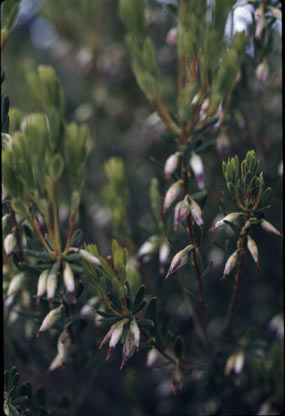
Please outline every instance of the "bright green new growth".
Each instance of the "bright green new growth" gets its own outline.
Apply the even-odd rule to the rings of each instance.
[[[237,155],[233,158],[229,158],[227,163],[223,161],[222,168],[227,185],[228,190],[231,194],[232,198],[240,209],[246,212],[255,212],[257,209],[262,210],[261,206],[268,198],[271,192],[271,188],[266,188],[263,192],[264,180],[262,171],[258,177],[257,174],[259,167],[259,163],[255,156],[255,151],[251,150],[247,154],[245,159],[241,163],[241,181],[239,178],[239,161]]]

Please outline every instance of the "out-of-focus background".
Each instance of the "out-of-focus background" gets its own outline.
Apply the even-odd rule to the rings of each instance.
[[[129,248],[135,253],[153,228],[149,197],[149,185],[153,177],[159,177],[162,195],[168,186],[156,161],[163,163],[176,148],[171,136],[166,131],[136,83],[125,43],[126,31],[119,14],[118,2],[111,0],[22,0],[19,18],[16,26],[10,35],[2,56],[2,64],[8,72],[1,91],[9,95],[12,107],[18,108],[25,114],[42,110],[29,91],[26,75],[40,64],[53,65],[62,83],[66,98],[66,120],[89,124],[90,130],[88,168],[78,224],[83,231],[84,241],[97,244],[102,256],[110,254],[112,237],[120,238],[119,232],[113,227],[104,189],[107,181],[104,165],[110,157],[122,157],[129,192],[128,215],[131,230]],[[266,355],[266,359],[256,362],[247,357],[239,383],[225,378],[220,369],[208,371],[207,361],[191,370],[185,389],[176,397],[172,395],[166,369],[147,371],[145,366],[146,352],[135,354],[123,371],[119,371],[121,356],[120,347],[113,352],[110,360],[105,364],[105,351],[98,351],[98,344],[107,329],[96,325],[90,320],[79,341],[79,363],[75,374],[70,367],[47,374],[46,371],[57,347],[47,335],[40,340],[24,337],[23,321],[5,324],[7,335],[5,358],[7,367],[16,364],[24,380],[29,380],[34,386],[42,385],[47,389],[48,399],[59,406],[68,400],[71,406],[66,414],[111,416],[173,415],[276,414],[282,410],[282,355],[281,351],[283,295],[282,278],[282,242],[278,237],[258,230],[254,236],[259,248],[260,270],[248,255],[241,281],[236,316],[231,324],[236,328],[235,336],[257,344],[256,350]],[[273,187],[266,218],[282,231],[282,115],[281,24],[277,21],[271,29],[272,37],[267,55],[269,70],[261,104],[259,98],[259,85],[255,73],[255,55],[253,42],[248,42],[246,57],[242,71],[242,81],[234,93],[232,107],[234,112],[224,143],[224,159],[237,153],[241,161],[249,149],[255,149],[260,160],[266,186]],[[146,1],[148,30],[157,47],[163,82],[163,95],[171,107],[175,108],[177,64],[176,49],[167,36],[169,32],[177,23],[170,6],[176,1]],[[149,292],[161,299],[174,332],[184,331],[188,355],[198,358],[200,352],[192,349],[190,336],[193,326],[180,294],[180,290],[174,278],[165,283],[158,271],[158,260],[155,255],[140,271]],[[232,277],[226,282],[219,281],[226,257],[213,243],[213,238],[224,245],[225,229],[214,236],[205,233],[202,255],[215,263],[205,283],[210,328],[213,334],[225,315],[231,295]],[[209,139],[212,143],[202,157],[205,169],[205,184],[209,194],[205,209],[205,229],[209,229],[219,212],[221,193],[225,188],[221,167],[222,158],[216,144],[221,132],[217,129]],[[249,4],[235,9],[235,30],[249,29],[252,22],[253,5]],[[61,192],[60,219],[62,227],[66,226],[68,197],[63,182]],[[256,413],[267,405],[277,413]],[[187,237],[181,232],[178,244],[182,249]],[[234,239],[228,230],[229,245],[234,248]],[[195,283],[189,285],[189,290],[195,290]]]

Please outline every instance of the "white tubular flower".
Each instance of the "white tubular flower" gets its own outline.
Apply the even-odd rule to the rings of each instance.
[[[202,211],[199,205],[191,198],[189,198],[190,204],[190,210],[194,220],[196,223],[200,228],[201,230],[203,227],[203,222]]]
[[[176,27],[172,27],[167,34],[166,38],[166,42],[168,46],[172,46],[176,44],[177,40],[178,28]]]
[[[165,269],[165,266],[169,256],[170,252],[170,248],[168,243],[166,242],[165,242],[160,246],[159,255],[160,273],[164,273]]]
[[[79,249],[79,254],[81,254],[82,258],[88,262],[97,266],[101,266],[101,263],[99,259],[95,256],[94,256],[86,250],[82,249]]]
[[[23,287],[23,284],[25,280],[25,276],[23,272],[21,272],[13,277],[9,285],[7,295],[8,297],[17,292]]]
[[[125,342],[123,346],[122,353],[122,362],[120,368],[120,370],[122,370],[128,360],[133,354],[135,351],[135,347],[133,334],[129,331]]]
[[[179,195],[182,189],[182,185],[183,181],[181,180],[179,180],[170,186],[170,187],[167,191],[164,200],[163,209],[163,213],[165,213],[170,206],[175,200]]]
[[[178,231],[177,230],[179,223],[180,223],[187,218],[190,213],[190,206],[186,196],[183,200],[176,204],[174,212],[174,231]]]
[[[61,312],[61,310],[63,307],[61,304],[60,306],[56,308],[51,310],[44,319],[38,332],[38,334],[47,330],[52,327],[52,326],[57,320],[60,316]]]
[[[204,187],[204,170],[203,163],[201,157],[197,154],[193,152],[192,153],[190,160],[190,165],[196,178],[199,189],[203,189]]]
[[[62,366],[63,362],[62,363],[62,359],[58,353],[53,360],[48,368],[48,372],[54,371],[56,369]]]
[[[243,214],[239,212],[235,212],[227,215],[223,218],[215,223],[209,230],[209,232],[212,232],[224,225],[227,224],[224,221],[232,222],[241,215]]]
[[[43,296],[47,289],[47,280],[49,272],[49,270],[47,269],[42,272],[39,277],[37,287],[37,298]]]
[[[7,235],[4,240],[4,248],[7,255],[10,255],[14,249],[17,243],[15,235],[12,233],[11,233]]]
[[[138,251],[137,256],[136,254],[136,259],[138,259],[143,256],[148,256],[153,254],[158,250],[160,242],[160,239],[158,235],[154,235],[144,242]]]
[[[237,353],[235,361],[234,370],[236,374],[237,375],[239,376],[243,368],[244,362],[244,355],[243,351],[241,351]]]
[[[261,223],[261,227],[262,227],[264,231],[272,233],[280,236],[283,237],[283,233],[282,235],[272,224],[267,221],[263,219]]]
[[[223,274],[223,279],[229,274],[234,267],[237,261],[238,257],[238,251],[236,250],[228,259],[225,266]]]
[[[57,274],[55,273],[51,273],[53,274],[49,274],[47,280],[47,297],[49,300],[50,301],[52,300],[55,294],[57,286]]]
[[[106,360],[108,360],[112,351],[115,347],[119,341],[122,335],[124,326],[124,324],[129,320],[126,318],[112,325],[110,329],[105,336],[99,346],[99,349],[101,349],[103,345],[109,341],[109,348]]]
[[[73,272],[70,266],[66,261],[65,264],[63,273],[63,277],[64,283],[66,288],[69,293],[74,294],[75,286],[75,282]]]
[[[146,367],[149,368],[150,368],[157,362],[161,355],[160,354],[155,348],[151,348],[148,353],[147,356],[146,363]]]
[[[134,318],[131,322],[130,327],[130,331],[133,336],[134,344],[135,345],[137,352],[139,349],[140,335],[140,331],[136,321]]]
[[[176,169],[178,165],[179,159],[182,153],[181,152],[177,152],[169,156],[165,163],[164,170],[165,179],[167,180],[170,179],[171,175]]]
[[[167,274],[165,278],[166,280],[171,274],[175,273],[175,272],[186,264],[188,260],[188,255],[189,251],[193,249],[195,247],[192,245],[188,245],[182,250],[176,254],[172,260],[170,267]]]
[[[251,254],[257,266],[258,267],[259,267],[258,254],[258,248],[254,240],[248,235],[247,238],[247,247]]]

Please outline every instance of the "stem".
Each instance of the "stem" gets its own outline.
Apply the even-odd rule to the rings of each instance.
[[[27,215],[27,219],[32,226],[34,230],[38,236],[42,244],[49,253],[53,253],[53,252],[50,248],[45,240],[45,239],[40,230],[40,225],[37,221],[32,218],[30,214],[25,214]]]
[[[237,249],[243,249],[239,252],[238,265],[237,272],[234,279],[235,279],[233,290],[232,297],[227,316],[224,322],[222,333],[224,333],[227,329],[232,318],[233,313],[237,300],[237,299],[240,277],[242,270],[244,259],[246,253],[247,231],[247,230],[244,226],[241,231],[239,240],[237,242]],[[250,217],[250,213],[248,213],[245,219],[245,224]]]
[[[176,277],[180,287],[183,293],[184,298],[187,306],[189,310],[190,314],[192,318],[198,334],[206,346],[207,342],[207,341],[202,327],[194,308],[191,301],[189,297],[185,291],[183,286],[183,282],[182,281],[179,273],[176,273]]]
[[[194,261],[194,268],[195,268],[198,281],[200,297],[200,301],[202,314],[202,322],[205,338],[207,345],[209,345],[207,329],[207,323],[206,304],[204,291],[201,272],[198,259],[198,253],[195,247],[192,252]],[[192,224],[191,213],[187,218],[187,226],[189,235],[190,243],[195,246],[196,244],[195,240],[193,222]],[[186,169],[184,169],[184,195],[186,196],[188,193],[188,173]]]
[[[154,338],[151,339],[151,344],[169,361],[174,364],[177,365],[178,360],[177,359],[172,357],[170,354],[165,351],[161,350],[161,349],[158,345]],[[142,327],[140,327],[141,332],[147,337],[145,338],[150,338],[150,336],[146,330]]]
[[[178,97],[180,97],[183,89],[184,83],[184,77],[186,66],[186,55],[184,54],[180,57],[179,61],[179,65],[178,82]]]
[[[55,251],[57,257],[60,253],[61,249],[60,245],[59,230],[58,218],[57,209],[56,190],[56,183],[55,181],[52,185],[52,202],[53,210],[54,230],[54,237]]]
[[[171,131],[177,135],[181,135],[181,130],[180,128],[172,119],[163,100],[155,95],[153,102],[153,104],[159,115],[163,121]]]
[[[78,214],[78,207],[72,214],[69,219],[69,230],[67,239],[66,244],[63,255],[66,255],[70,247],[73,233],[74,227],[75,222]]]
[[[16,238],[18,250],[19,250],[19,255],[21,259],[24,259],[24,255],[23,250],[21,239],[20,231],[17,222],[15,212],[12,207],[10,202],[10,204],[9,204],[11,223],[12,221],[12,230],[14,233]]]

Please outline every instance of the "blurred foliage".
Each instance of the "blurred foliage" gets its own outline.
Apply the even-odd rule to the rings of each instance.
[[[209,265],[204,279],[210,331],[216,355],[205,358],[201,343],[186,305],[188,296],[195,308],[199,310],[199,297],[192,266],[188,265],[180,275],[185,291],[184,299],[176,280],[169,278],[166,285],[158,271],[158,245],[149,262],[126,270],[134,301],[141,283],[146,286],[148,310],[144,318],[161,322],[156,336],[161,344],[166,338],[182,361],[186,356],[191,358],[184,376],[184,389],[175,396],[171,394],[170,369],[165,362],[157,362],[153,371],[146,370],[146,353],[142,351],[134,356],[122,372],[118,370],[121,360],[119,351],[114,351],[110,360],[105,364],[105,353],[97,349],[107,329],[95,311],[104,309],[94,294],[92,285],[86,282],[81,295],[80,290],[82,268],[76,271],[79,313],[69,298],[70,314],[75,323],[76,348],[69,350],[69,360],[54,372],[46,372],[58,349],[56,331],[65,329],[59,326],[35,338],[42,319],[48,312],[48,299],[41,300],[39,312],[34,313],[38,271],[29,270],[29,293],[23,285],[15,294],[14,303],[18,306],[5,315],[4,366],[8,372],[4,377],[8,414],[32,414],[83,415],[96,413],[102,415],[174,415],[277,414],[282,411],[284,398],[283,349],[284,324],[282,318],[282,246],[276,236],[264,233],[256,227],[254,237],[259,249],[259,270],[249,256],[245,260],[245,270],[241,277],[236,313],[233,318],[232,327],[222,344],[216,339],[230,300],[233,283],[230,278],[220,281],[226,257],[234,251],[236,238],[230,227],[225,231],[215,233],[215,242],[205,231],[201,255]],[[169,30],[177,26],[177,2],[145,1],[145,22],[138,25],[150,35],[134,56],[141,61],[155,51],[157,59],[143,74],[138,74],[133,54],[128,52],[132,40],[125,41],[126,32],[119,9],[119,2],[92,0],[22,1],[19,21],[9,34],[2,56],[2,65],[7,70],[1,92],[10,98],[9,135],[19,129],[27,114],[43,112],[40,102],[32,92],[26,74],[35,72],[38,65],[51,65],[62,82],[65,95],[64,117],[67,122],[87,123],[90,133],[89,138],[81,131],[89,151],[85,185],[69,178],[83,192],[79,212],[78,226],[82,229],[85,243],[96,243],[103,258],[111,253],[113,236],[129,248],[131,258],[147,239],[173,226],[169,215],[163,224],[160,214],[162,197],[168,187],[163,178],[163,162],[177,150],[173,137],[156,117],[151,106],[137,85],[132,65],[140,87],[145,90],[145,73],[158,77],[163,96],[176,120],[188,118],[192,110],[188,106],[196,92],[190,88],[180,102],[179,114],[176,113],[177,75],[177,49],[169,42]],[[271,187],[270,210],[266,211],[266,218],[280,230],[282,226],[281,128],[282,108],[281,36],[280,31],[280,1],[267,0],[268,14],[256,19],[262,1],[251,1],[245,6],[248,12],[247,41],[239,78],[227,104],[227,114],[221,128],[218,124],[195,135],[194,151],[202,157],[207,200],[203,212],[206,228],[227,213],[229,205],[221,162],[236,155],[242,160],[250,149],[254,148],[262,170],[265,187]],[[201,77],[212,71],[209,83],[217,76],[217,91],[212,91],[212,105],[216,106],[214,96],[226,87],[224,81],[233,61],[223,32],[216,31],[220,19],[225,20],[232,2],[224,0],[222,9],[216,8],[212,26],[204,32],[202,22],[180,9],[183,25],[195,33],[199,28],[209,58]],[[68,173],[64,171],[60,180],[59,205],[59,219],[63,238],[67,236],[70,189]],[[174,237],[171,232],[168,237],[173,253],[188,244],[184,234]],[[180,50],[197,47],[190,35],[178,40]],[[230,67],[217,69],[217,47],[226,54],[225,61]],[[11,277],[15,272],[4,265],[4,292],[8,288]],[[68,124],[67,132],[75,144],[78,132],[74,124]],[[242,354],[244,362],[240,373],[234,369],[238,352]],[[11,233],[13,224],[9,215],[3,224],[5,235]],[[21,226],[27,242],[31,241],[31,228],[25,222]],[[14,364],[27,388],[17,387]],[[47,399],[44,405],[38,398],[44,395],[36,392],[40,385],[45,388]],[[225,365],[231,356],[232,370],[225,376]],[[68,154],[70,167],[77,156],[76,152]],[[203,2],[197,2],[195,13],[202,13]],[[128,28],[133,35],[140,36],[137,26]],[[194,199],[199,190],[195,182],[191,193]],[[5,203],[2,208],[4,216],[10,213]],[[266,30],[258,32],[263,20]],[[176,182],[179,178],[175,171],[171,176]],[[120,166],[112,172],[113,163]],[[237,75],[233,70],[231,82]],[[14,22],[8,22],[9,31]]]

